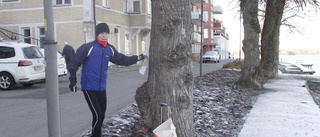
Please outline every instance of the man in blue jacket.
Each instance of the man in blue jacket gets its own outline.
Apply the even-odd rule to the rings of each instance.
[[[142,54],[138,56],[135,55],[131,56],[126,56],[116,50],[114,46],[108,43],[109,28],[106,23],[101,23],[96,26],[96,40],[82,45],[78,48],[72,60],[68,69],[70,73],[70,78],[69,76],[70,83],[69,87],[71,91],[76,92],[77,88],[76,84],[77,82],[76,73],[79,67],[82,65],[81,84],[81,89],[88,104],[93,116],[92,123],[92,137],[101,137],[101,129],[103,122],[105,114],[107,102],[106,97],[107,74],[109,61],[117,65],[121,65],[126,66],[132,65],[145,58],[146,57]]]

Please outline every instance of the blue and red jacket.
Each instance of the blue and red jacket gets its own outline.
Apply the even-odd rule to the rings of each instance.
[[[70,72],[70,77],[77,77],[71,72],[76,72],[82,64],[81,87],[81,91],[88,90],[100,92],[101,91],[106,91],[107,72],[108,70],[109,61],[117,65],[129,66],[135,64],[138,60],[138,56],[135,55],[131,56],[126,56],[123,54],[118,52],[115,47],[108,43],[106,47],[103,46],[95,40],[89,43],[83,44],[78,48],[68,69]]]

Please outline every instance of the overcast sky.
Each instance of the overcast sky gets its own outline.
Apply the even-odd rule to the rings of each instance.
[[[312,21],[304,20],[297,20],[298,24],[303,28],[303,31],[304,35],[298,34],[299,33],[294,34],[290,34],[288,30],[284,27],[281,27],[280,40],[280,49],[320,49],[320,41],[319,43],[320,37],[319,35],[320,31],[320,13],[317,14],[313,12],[309,14],[313,17]],[[242,28],[241,35],[240,32],[240,28],[239,15],[236,11],[240,9],[237,5],[238,0],[215,0],[214,6],[222,6],[223,8],[223,14],[221,15],[214,15],[214,17],[219,19],[219,20],[223,21],[224,26],[227,28],[227,33],[229,33],[230,52],[231,51],[239,51],[240,45],[240,34],[243,39],[243,25]]]

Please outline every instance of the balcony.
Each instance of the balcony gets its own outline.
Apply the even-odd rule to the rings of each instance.
[[[223,22],[217,20],[213,23],[215,24],[213,25],[215,30],[220,30],[227,29],[223,26]]]
[[[130,24],[131,27],[136,28],[140,28],[142,32],[143,31],[151,31],[151,25],[152,19],[151,21],[151,16],[145,15],[138,15],[134,16],[129,16]]]
[[[193,32],[192,43],[200,43],[201,41],[201,35],[197,32]]]
[[[214,31],[214,35],[223,35],[224,37],[225,33],[225,30],[215,29]]]
[[[201,21],[201,12],[191,12],[191,19],[193,24],[198,23],[202,22]],[[208,15],[207,14],[209,13],[205,12],[203,14],[203,22],[207,22],[208,20]]]
[[[213,14],[223,14],[223,8],[220,6],[214,6],[213,9]]]
[[[218,37],[214,37],[213,40],[213,44],[216,45],[220,45],[220,38]]]

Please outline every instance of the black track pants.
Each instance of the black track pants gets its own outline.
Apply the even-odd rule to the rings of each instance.
[[[83,91],[84,95],[85,98],[92,113],[93,118],[92,121],[92,137],[100,137],[102,136],[101,129],[105,115],[107,102],[106,98],[106,94],[105,90],[104,92],[86,91]]]

